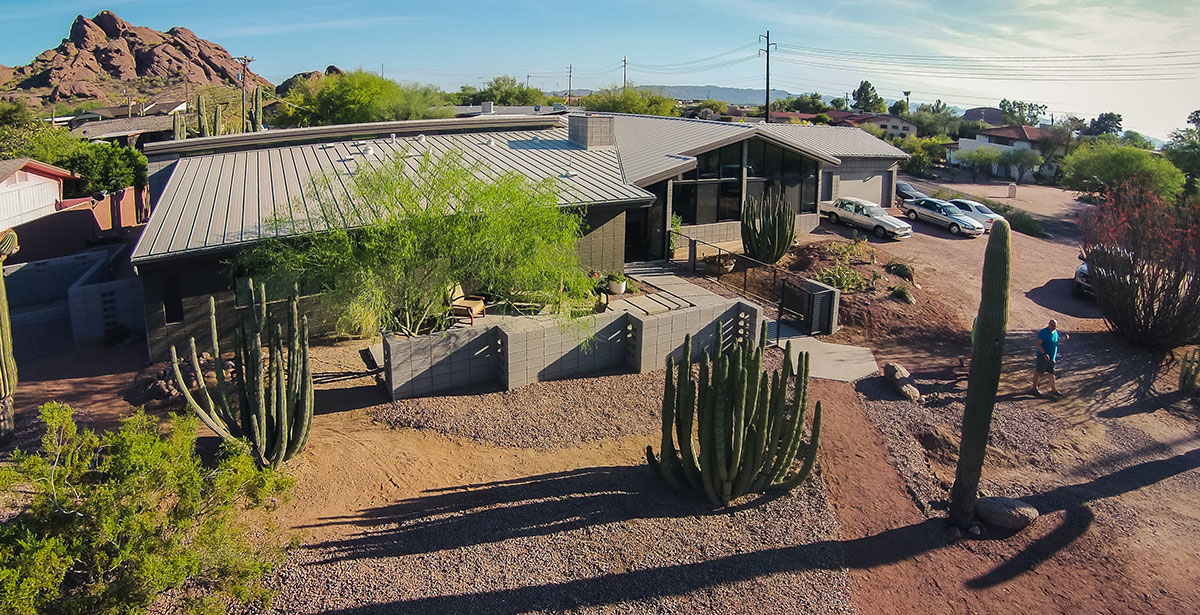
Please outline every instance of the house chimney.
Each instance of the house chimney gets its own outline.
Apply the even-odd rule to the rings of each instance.
[[[616,146],[613,132],[613,117],[606,115],[580,114],[573,114],[568,117],[568,135],[570,141],[587,149],[610,147]]]
[[[481,102],[481,114],[493,114],[493,102],[489,101]]]

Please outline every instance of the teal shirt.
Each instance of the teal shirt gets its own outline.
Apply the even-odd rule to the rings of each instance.
[[[1052,361],[1056,361],[1059,341],[1059,333],[1056,329],[1052,331],[1047,327],[1039,331],[1037,336],[1042,342],[1042,348]]]

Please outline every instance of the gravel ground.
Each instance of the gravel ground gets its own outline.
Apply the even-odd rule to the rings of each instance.
[[[366,511],[345,523],[358,529],[346,538],[308,545],[295,550],[270,583],[279,593],[269,613],[705,613],[853,613],[837,540],[838,531],[821,480],[810,481],[790,494],[741,502],[733,511],[714,512],[700,501],[664,491],[661,481],[645,467],[598,467],[438,492]]]
[[[597,377],[534,383],[508,392],[489,389],[468,390],[459,395],[431,397],[403,400],[379,406],[372,411],[372,418],[392,426],[432,430],[452,436],[466,438],[498,446],[543,449],[562,448],[585,442],[631,435],[657,433],[661,428],[661,407],[664,373],[660,370],[644,374],[614,373]]]

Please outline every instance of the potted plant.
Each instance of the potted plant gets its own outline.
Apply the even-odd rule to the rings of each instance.
[[[616,295],[622,294],[626,292],[628,278],[622,272],[612,272],[607,277],[609,294]]]
[[[729,274],[733,271],[735,263],[735,256],[731,253],[719,253],[707,257],[703,260],[710,274],[715,275]]]

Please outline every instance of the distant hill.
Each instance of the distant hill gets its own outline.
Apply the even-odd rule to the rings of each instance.
[[[72,104],[94,101],[105,103],[124,103],[124,96],[150,98],[172,97],[180,100],[185,87],[217,84],[236,85],[241,68],[228,51],[219,45],[198,37],[187,28],[175,27],[165,32],[129,24],[110,11],[103,11],[91,19],[79,15],[71,26],[69,36],[58,46],[41,53],[28,65],[10,68],[0,66],[0,99],[20,100],[35,107],[62,102]],[[273,89],[272,84],[251,71],[249,81]]]

